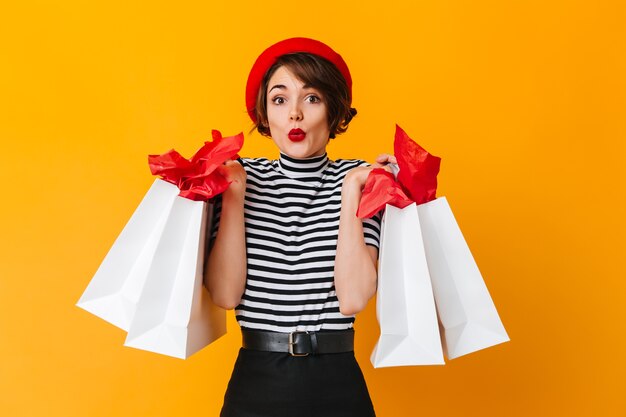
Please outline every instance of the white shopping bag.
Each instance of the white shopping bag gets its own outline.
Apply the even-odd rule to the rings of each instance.
[[[402,209],[387,204],[383,220],[381,234],[381,247],[378,268],[377,317],[380,327],[380,337],[371,356],[371,362],[375,368],[394,366],[444,364],[442,348],[434,299],[425,255],[416,205],[414,203]]]
[[[165,181],[157,179],[146,194],[109,251],[78,302],[78,306],[122,329],[127,331],[134,315],[139,296],[142,292],[148,271],[153,260],[156,249],[172,206],[179,190],[176,186]]]
[[[125,342],[125,346],[136,348],[185,359],[226,333],[226,320],[225,311],[212,303],[207,290],[203,285],[203,272],[208,235],[207,231],[212,211],[207,203],[176,196],[158,245]]]
[[[439,318],[442,328],[442,338],[445,354],[448,359],[453,359],[466,354],[508,341],[509,338],[501,322],[483,279],[445,197],[441,197],[417,207],[428,265]]]

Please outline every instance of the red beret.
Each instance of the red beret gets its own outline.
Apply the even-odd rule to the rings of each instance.
[[[257,95],[260,85],[265,74],[280,56],[290,53],[301,52],[305,52],[321,56],[334,64],[346,80],[350,97],[352,97],[352,79],[347,65],[341,56],[328,46],[320,41],[307,38],[297,37],[281,41],[269,47],[258,57],[253,66],[248,77],[246,88],[246,104],[248,113],[252,120],[256,123],[256,116],[254,110],[256,105]]]

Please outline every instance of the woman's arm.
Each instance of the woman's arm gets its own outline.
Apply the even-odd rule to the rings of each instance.
[[[231,182],[230,186],[222,195],[222,206],[218,231],[205,266],[204,281],[214,303],[225,309],[233,309],[239,304],[245,288],[247,261],[245,241],[244,210],[244,203],[246,176],[244,168],[237,161],[228,161],[218,169]]]
[[[377,248],[365,244],[362,220],[355,215],[360,201],[363,186],[371,168],[367,167],[359,167],[352,170],[346,175],[342,188],[342,195],[338,238],[334,272],[335,287],[339,303],[340,312],[345,315],[353,315],[363,310],[371,297],[375,294],[377,286],[377,262],[378,252]]]
[[[376,158],[376,163],[368,167],[358,167],[352,170],[346,175],[342,188],[342,198],[338,239],[334,271],[335,279],[335,287],[339,303],[340,312],[345,315],[353,315],[363,310],[371,297],[375,294],[377,287],[377,270],[378,248],[365,244],[362,220],[356,216],[357,209],[360,202],[363,187],[371,169],[381,167],[390,171],[389,167],[384,167],[389,163],[398,163],[394,155],[382,154]]]

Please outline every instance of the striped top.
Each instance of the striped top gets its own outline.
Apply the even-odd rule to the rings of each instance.
[[[342,182],[348,171],[359,166],[368,165],[366,161],[339,159],[331,162],[327,155],[304,159],[295,159],[281,153],[279,160],[269,160],[265,158],[243,158],[239,160],[247,174],[244,210],[247,256],[247,279],[241,303],[234,311],[241,327],[282,332],[349,329],[353,326],[354,316],[345,316],[340,313],[334,285],[334,265],[339,224]],[[378,247],[379,243],[381,212],[372,218],[363,220],[365,244]],[[217,234],[221,201],[218,197],[215,205],[212,238]]]

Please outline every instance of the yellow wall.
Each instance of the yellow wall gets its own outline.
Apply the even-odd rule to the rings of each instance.
[[[395,122],[442,161],[439,195],[447,196],[473,252],[512,341],[438,366],[373,370],[368,359],[378,333],[372,301],[357,322],[357,351],[379,416],[618,416],[626,409],[618,384],[624,380],[625,231],[626,9],[622,1],[452,1],[367,3],[316,0],[305,3],[282,2],[154,1],[25,1],[3,6],[0,17],[0,137],[3,155],[0,172],[5,185],[0,213],[0,414],[6,416],[216,416],[239,344],[238,328],[231,313],[227,336],[185,361],[123,347],[125,333],[74,306],[97,267],[153,180],[145,156],[175,147],[188,156],[217,128],[225,135],[246,132],[243,156],[277,156],[269,141],[249,131],[243,96],[248,69],[266,46],[285,37],[306,36],[328,42],[346,58],[354,78],[354,103],[359,112],[348,132],[329,147],[331,157],[373,159],[378,153],[391,151]]]

